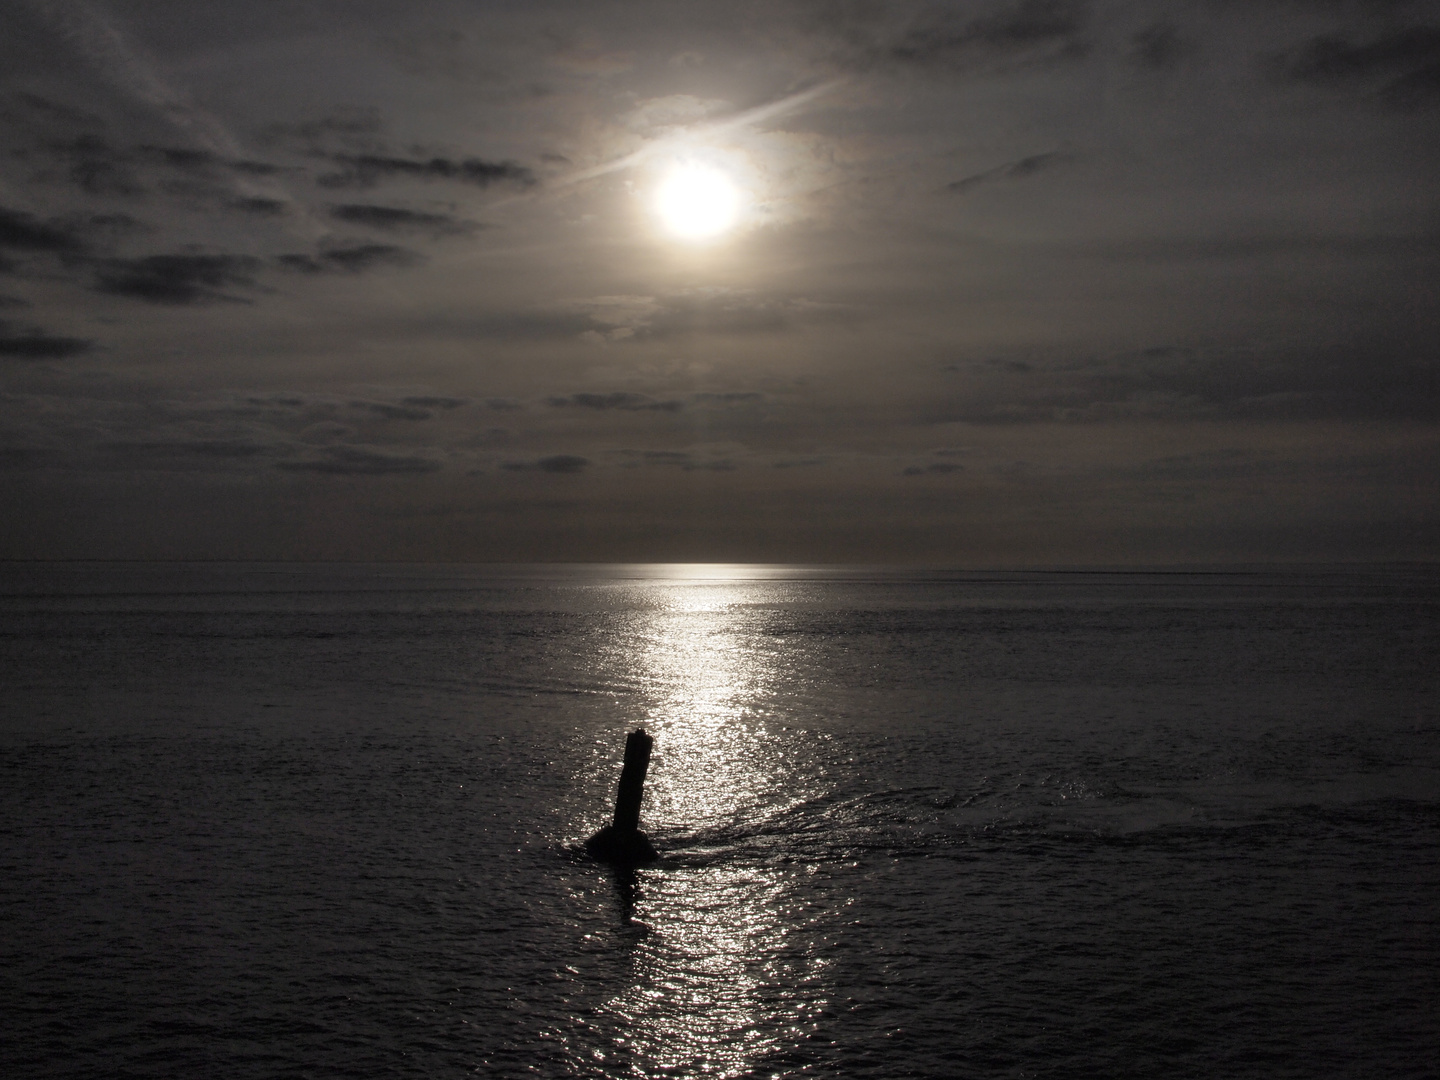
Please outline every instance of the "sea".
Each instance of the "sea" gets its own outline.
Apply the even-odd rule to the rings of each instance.
[[[546,566],[7,563],[0,573],[0,1075],[13,1078],[786,1077],[1436,1077],[1440,1067],[1440,567],[1422,565],[1025,570],[721,565]],[[661,859],[628,871],[593,861],[582,842],[610,819],[626,733],[642,727],[655,738],[641,819]]]

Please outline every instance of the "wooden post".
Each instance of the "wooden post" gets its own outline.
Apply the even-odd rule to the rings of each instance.
[[[645,834],[638,827],[644,785],[654,739],[640,728],[627,735],[622,772],[617,791],[613,823],[586,840],[586,848],[596,858],[622,865],[633,865],[654,861],[658,856]]]
[[[643,786],[647,773],[654,739],[642,729],[637,729],[627,736],[624,755],[624,762],[617,792],[614,817],[614,828],[618,830],[633,831],[639,828],[640,807],[643,796]]]

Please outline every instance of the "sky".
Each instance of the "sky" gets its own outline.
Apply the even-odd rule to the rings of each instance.
[[[0,558],[432,561],[721,561],[1071,565],[1436,559],[1440,537],[1440,4],[1394,0],[984,1],[966,2],[487,0],[0,0]],[[665,209],[674,191],[702,202],[688,224]]]

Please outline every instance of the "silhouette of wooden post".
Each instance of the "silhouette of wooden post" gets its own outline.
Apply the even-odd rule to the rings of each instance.
[[[654,861],[658,856],[647,837],[638,827],[644,785],[654,739],[641,728],[627,735],[622,772],[617,791],[613,823],[587,840],[586,847],[594,857],[615,863],[632,864]]]
[[[615,808],[614,829],[631,831],[638,830],[640,807],[643,796],[643,786],[647,773],[654,739],[641,728],[627,735],[622,772],[618,787]]]

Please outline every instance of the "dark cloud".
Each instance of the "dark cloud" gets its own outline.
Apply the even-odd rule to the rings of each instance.
[[[226,205],[230,208],[246,213],[264,216],[282,216],[288,212],[288,204],[281,200],[261,197],[245,197],[230,200]]]
[[[582,472],[590,463],[586,458],[578,456],[561,454],[545,457],[538,460],[535,465],[541,471],[551,473],[570,474]]]
[[[168,167],[188,171],[207,170],[215,166],[220,159],[210,151],[183,147],[148,145],[142,145],[137,148],[138,155]]]
[[[1407,28],[1366,43],[1356,44],[1343,37],[1332,35],[1318,36],[1293,53],[1273,59],[1280,75],[1296,82],[1335,87],[1355,84],[1383,82],[1376,95],[1384,102],[1398,106],[1417,105],[1436,98],[1440,93],[1440,27],[1421,25]]]
[[[131,197],[144,194],[146,189],[131,167],[131,156],[112,146],[99,136],[86,134],[70,140],[51,143],[49,149],[67,165],[66,178],[83,191],[90,195]]]
[[[41,115],[43,124],[48,128],[58,125],[80,128],[98,129],[103,127],[103,120],[94,113],[75,108],[28,91],[20,90],[13,95],[13,100],[28,109]]]
[[[735,471],[738,467],[735,462],[728,459],[718,458],[697,460],[684,466],[685,471],[705,471],[728,472]]]
[[[357,401],[350,404],[355,407],[365,409],[385,419],[406,420],[427,420],[432,418],[434,414],[429,409],[410,404],[395,404],[383,402],[369,402]]]
[[[578,393],[565,396],[553,396],[546,399],[548,405],[558,408],[580,408],[601,411],[617,410],[622,411],[656,411],[675,412],[683,408],[683,404],[676,400],[658,400],[643,394],[617,391],[605,394],[589,393]]]
[[[576,304],[585,314],[590,328],[580,331],[585,337],[612,342],[661,339],[706,334],[766,334],[783,332],[798,326],[856,321],[860,313],[845,305],[815,301],[806,297],[766,296],[747,290],[706,287],[662,296],[626,295],[596,297]],[[559,314],[535,324],[537,329],[560,334],[573,334],[574,321]]]
[[[924,465],[910,466],[903,469],[901,474],[906,476],[935,475],[945,475],[964,470],[962,466],[949,462],[932,462]]]
[[[806,458],[783,459],[774,461],[771,466],[776,469],[808,468],[822,466],[828,464],[827,459],[820,457],[810,457]]]
[[[474,231],[478,226],[474,223],[443,214],[421,212],[393,207],[364,204],[343,204],[330,207],[330,215],[340,221],[388,231],[419,231],[443,234],[454,234]]]
[[[249,302],[222,290],[232,287],[252,288],[256,285],[253,275],[261,264],[256,258],[236,255],[157,255],[133,259],[110,259],[100,261],[96,266],[94,288],[99,292],[165,305],[194,305],[217,302]]]
[[[75,227],[113,236],[150,232],[154,229],[146,223],[128,214],[122,213],[108,213],[80,218]]]
[[[1022,158],[972,175],[953,182],[947,185],[947,190],[959,193],[964,193],[987,183],[1023,179],[1072,161],[1073,155],[1060,151],[1051,151]]]
[[[625,450],[616,452],[623,462],[623,467],[632,468],[639,466],[674,467],[685,471],[733,471],[737,467],[731,459],[712,456],[704,456],[687,451],[667,450]]]
[[[986,423],[1085,422],[1175,418],[1392,419],[1440,419],[1440,365],[1430,356],[1375,345],[1268,353],[1255,349],[1205,350],[1156,346],[1133,354],[1030,362],[1029,370],[1017,371],[1006,362],[988,361],[974,366],[975,376],[949,404],[936,404],[930,414],[939,419]]]
[[[69,138],[44,137],[34,149],[42,158],[54,163],[54,167],[42,167],[37,179],[54,181],[62,178],[90,195],[133,198],[153,193],[143,176],[149,171],[152,182],[156,171],[163,175],[156,183],[160,191],[178,195],[215,194],[231,173],[246,176],[270,176],[295,169],[260,161],[228,158],[206,149],[145,143],[127,148],[118,147],[94,131],[86,131]]]
[[[436,181],[451,181],[485,187],[502,183],[527,188],[538,182],[530,169],[511,161],[491,162],[475,158],[457,160],[443,157],[409,158],[379,154],[335,154],[329,159],[341,167],[339,171],[323,174],[316,182],[328,188],[368,188],[388,179],[410,179]]]
[[[270,176],[293,170],[276,164],[253,160],[228,158],[205,149],[147,144],[142,144],[135,149],[136,159],[176,170],[197,174],[207,174],[225,170],[253,176]]]
[[[275,452],[275,447],[270,444],[242,439],[204,438],[188,439],[163,439],[132,441],[120,441],[103,444],[103,449],[128,455],[161,457],[188,456],[210,459],[246,459]]]
[[[112,249],[124,237],[151,231],[148,225],[125,213],[86,214],[80,213],[43,219],[26,212],[0,207],[0,253],[7,252],[33,257],[57,256],[60,267],[67,272],[94,264],[96,252]],[[0,259],[0,270],[17,273],[23,268],[34,269],[34,264]]]
[[[1256,230],[1245,234],[1231,235],[1220,234],[1196,238],[1182,236],[1102,241],[1057,245],[1053,250],[1059,255],[1146,262],[1236,260],[1287,257],[1302,259],[1432,260],[1440,250],[1440,234],[1424,231],[1406,234],[1339,234],[1323,235],[1279,232],[1265,233]]]
[[[384,128],[378,110],[372,107],[343,107],[320,119],[291,124],[275,123],[268,126],[263,134],[266,142],[298,142],[314,151],[325,146],[337,144],[353,148],[371,149],[377,145],[376,138]]]
[[[306,399],[300,396],[283,394],[273,394],[266,396],[252,396],[245,399],[247,403],[254,405],[268,407],[301,408],[307,404]]]
[[[442,396],[415,395],[406,397],[401,400],[404,405],[426,408],[454,409],[468,404],[468,399]]]
[[[31,360],[63,359],[92,349],[95,343],[91,340],[69,337],[53,336],[36,327],[22,327],[0,319],[0,358]]]
[[[830,4],[820,7],[814,30],[839,40],[834,59],[849,68],[903,67],[960,72],[982,69],[998,63],[1032,63],[1079,58],[1089,50],[1084,34],[1088,4],[1074,0],[1022,0],[995,6],[988,13],[975,17],[973,6],[935,6],[924,10],[919,18],[897,31],[883,5]]]
[[[280,173],[294,170],[278,165],[259,161],[243,160],[231,160],[226,163],[227,167],[236,172],[247,175],[262,176],[272,176]]]
[[[1416,108],[1440,99],[1440,64],[1432,64],[1399,79],[1384,88],[1379,96],[1384,103],[1399,108]]]
[[[81,250],[83,246],[70,228],[55,220],[44,221],[29,213],[0,207],[0,248],[32,252],[73,253]]]
[[[703,392],[692,395],[692,400],[697,403],[727,405],[752,404],[765,400],[765,396],[762,392],[750,391],[733,391],[731,392]]]
[[[510,471],[536,470],[553,474],[577,474],[583,471],[591,464],[589,459],[575,455],[562,454],[544,457],[532,462],[504,462],[500,468]]]
[[[1194,43],[1180,35],[1174,26],[1163,23],[1156,23],[1133,34],[1130,40],[1131,49],[1130,58],[1139,67],[1156,71],[1172,70],[1196,52]]]
[[[366,244],[350,247],[334,248],[314,254],[289,254],[278,256],[275,261],[285,269],[310,274],[331,272],[358,273],[385,266],[400,268],[413,266],[423,261],[422,257],[413,251],[393,245]]]
[[[277,462],[276,467],[285,471],[365,476],[426,474],[440,471],[442,463],[430,457],[392,453],[365,446],[350,445],[324,447],[320,457]]]

